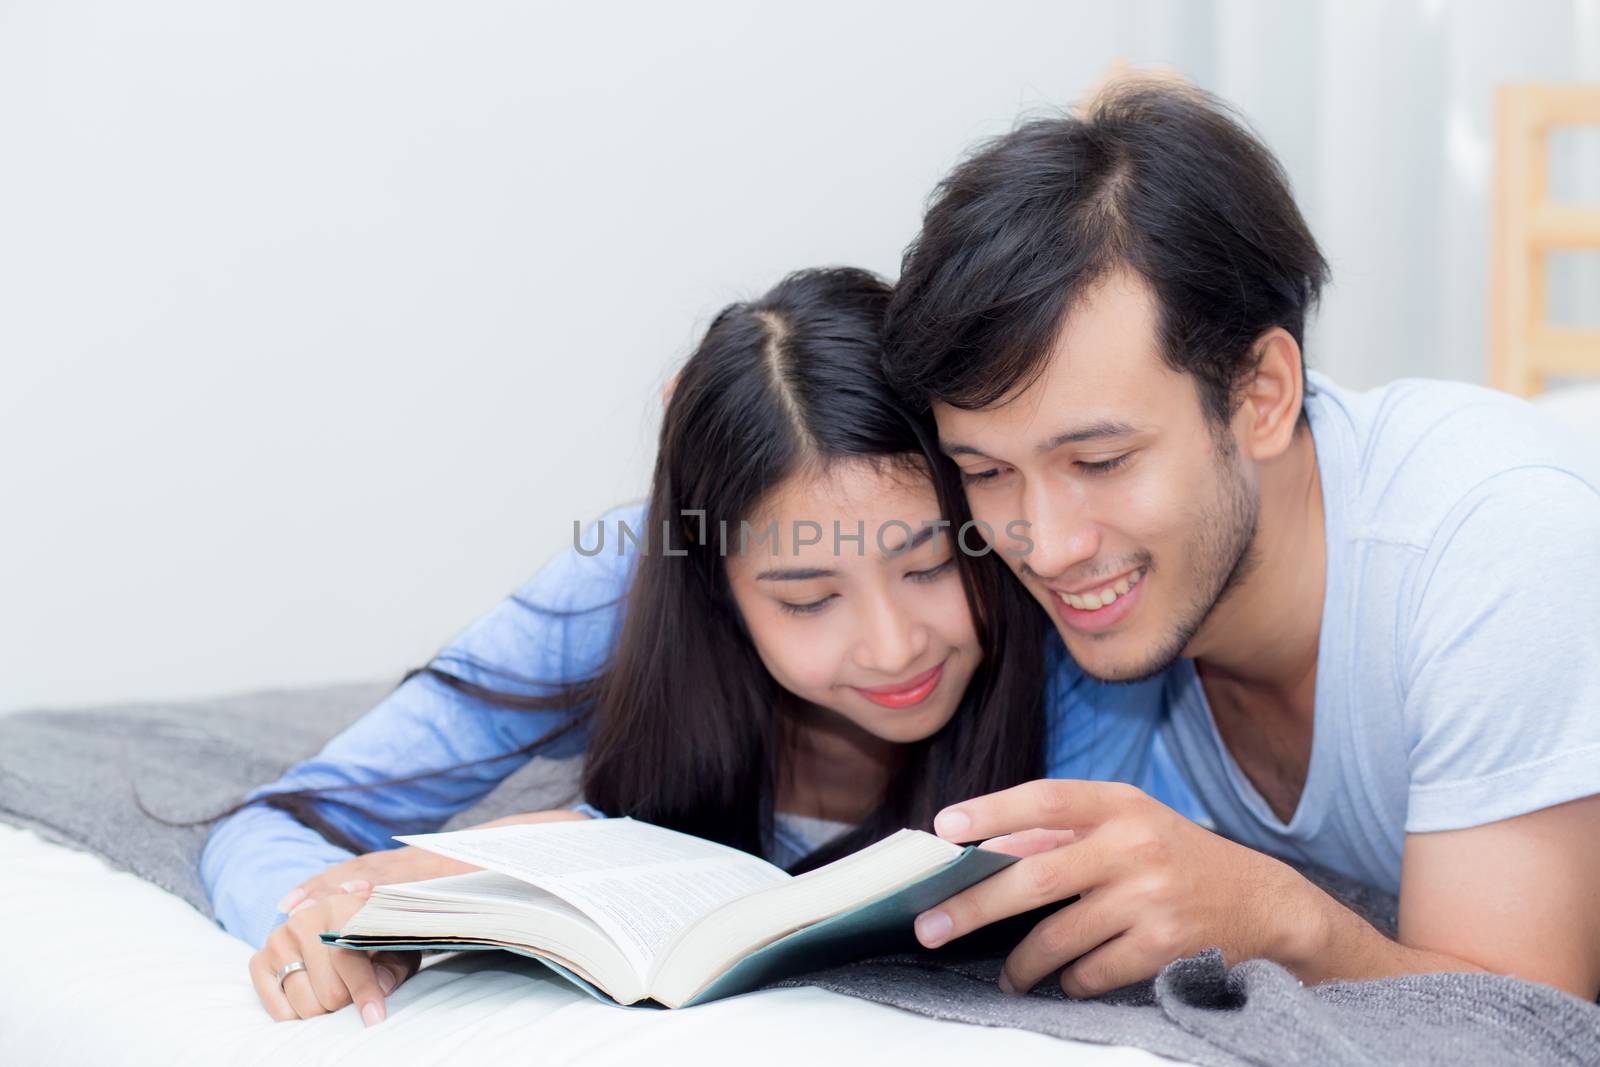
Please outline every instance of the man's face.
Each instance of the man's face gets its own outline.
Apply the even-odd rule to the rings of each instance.
[[[1075,661],[1091,676],[1107,681],[1135,681],[1160,672],[1192,646],[1216,603],[1250,571],[1259,499],[1254,467],[1240,462],[1231,427],[1218,436],[1204,414],[1195,378],[1171,369],[1161,360],[1154,295],[1139,276],[1122,271],[1106,277],[1070,312],[1042,375],[1027,388],[982,411],[933,405],[943,448],[961,466],[971,512],[995,532],[995,547],[1050,614]],[[1026,519],[1032,545],[1007,533],[1008,523]]]

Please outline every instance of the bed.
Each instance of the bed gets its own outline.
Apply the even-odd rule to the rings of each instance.
[[[0,1064],[352,1064],[524,1062],[531,1047],[540,1064],[747,1063],[910,1062],[922,1063],[1043,1062],[1103,1067],[1174,1063],[1138,1048],[1083,1043],[1016,1029],[937,1020],[812,987],[770,990],[681,1012],[625,1011],[600,1004],[531,963],[500,952],[434,958],[390,999],[390,1019],[368,1031],[351,1010],[304,1022],[274,1023],[263,1013],[245,976],[251,948],[224,932],[182,897],[107,863],[94,854],[53,843],[27,829],[0,821],[0,905],[8,919],[10,950],[0,972]],[[1585,435],[1600,473],[1600,384],[1540,396],[1536,401]],[[102,744],[108,757],[127,763],[133,751],[129,738],[111,736],[104,719],[79,732],[83,749]],[[205,707],[208,716],[259,717],[259,700]],[[341,714],[353,714],[373,698],[371,691],[342,694]],[[152,732],[146,720],[127,719],[141,736]],[[327,710],[318,705],[308,717],[326,726]],[[249,780],[266,780],[266,770],[245,770]],[[274,716],[275,734],[289,729],[281,715]],[[198,765],[184,780],[193,785],[204,768]],[[249,744],[235,758],[248,759]]]
[[[526,1062],[531,1049],[541,1065],[674,1063],[775,1065],[844,1062],[1042,1062],[1103,1067],[1168,1064],[1174,1062],[1140,1050],[1079,1043],[1015,1029],[981,1027],[932,1019],[813,988],[770,990],[681,1012],[616,1009],[599,1003],[532,964],[501,953],[438,957],[391,997],[389,1019],[369,1031],[350,1010],[307,1021],[275,1024],[261,1010],[244,971],[251,951],[178,898],[89,854],[48,842],[33,832],[0,823],[0,907],[10,919],[10,950],[0,973],[0,1062],[10,1065],[139,1064],[353,1064]]]

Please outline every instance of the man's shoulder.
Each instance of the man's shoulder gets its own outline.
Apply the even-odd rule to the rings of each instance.
[[[1425,548],[1447,521],[1476,496],[1520,491],[1522,481],[1556,472],[1595,486],[1593,465],[1575,436],[1524,399],[1478,385],[1441,380],[1403,379],[1363,393],[1344,389],[1318,376],[1316,394],[1308,399],[1324,482],[1339,486],[1339,495],[1327,501],[1353,537]]]

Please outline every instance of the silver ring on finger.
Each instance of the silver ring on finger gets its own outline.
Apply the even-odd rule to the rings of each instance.
[[[285,966],[275,972],[274,976],[281,990],[282,990],[285,979],[290,975],[297,972],[306,970],[306,966],[304,962],[300,961],[295,961],[285,965]]]

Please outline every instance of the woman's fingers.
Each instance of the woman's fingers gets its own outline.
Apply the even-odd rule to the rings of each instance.
[[[309,889],[298,889],[285,896],[279,903],[279,909],[291,916],[308,908],[316,906],[328,897],[340,893],[354,895],[364,900],[370,896],[373,889],[372,883],[363,879],[355,879],[341,883],[336,887],[324,890],[308,882]],[[283,905],[291,899],[296,902],[286,907]]]
[[[293,914],[297,908],[302,908],[318,899],[338,892],[338,883],[332,879],[324,872],[302,883],[277,902],[277,910],[282,913]]]
[[[382,951],[373,953],[374,963],[378,970],[379,982],[386,997],[420,969],[421,951]]]
[[[333,953],[320,939],[320,932],[330,928],[328,909],[325,905],[302,909],[290,916],[285,926],[298,945],[299,957],[305,964],[315,998],[324,1012],[336,1011],[352,1002],[351,994],[334,964]],[[290,996],[293,1004],[294,998],[292,990]]]
[[[298,1015],[274,976],[277,966],[272,963],[269,950],[263,949],[252,957],[249,964],[249,973],[260,1002],[274,1021],[287,1021],[297,1019]]]
[[[355,1002],[368,1026],[386,1016],[383,998],[410,974],[420,960],[420,953],[380,953],[377,959],[363,952],[329,947],[320,940],[322,932],[339,928],[364,905],[372,892],[370,882],[349,882],[349,889],[323,898],[310,897],[294,905],[286,922],[271,933],[263,950],[251,959],[250,975],[262,1004],[275,1020],[300,1019],[333,1012]],[[304,969],[290,974],[280,984],[275,973],[293,961],[304,965]]]
[[[327,1013],[315,991],[308,969],[294,972],[286,976],[282,981],[281,986],[298,1019],[312,1018]]]
[[[362,855],[332,866],[304,881],[284,895],[275,906],[280,913],[292,914],[297,907],[303,906],[308,902],[342,892],[359,892],[372,890],[375,878],[382,881],[411,879],[403,878],[390,879],[379,877],[392,862],[389,857],[403,850],[389,850],[385,852]]]
[[[341,892],[370,892],[373,883],[367,878],[341,876],[337,867],[329,871],[307,880],[280,899],[276,906],[279,912],[291,914],[316,900]]]
[[[365,1024],[370,1026],[382,1021],[387,1015],[386,999],[415,971],[420,961],[420,952],[401,953],[383,952],[368,953],[354,950],[339,949],[333,951],[334,964],[344,981]]]
[[[333,966],[352,999],[365,1025],[372,1026],[386,1018],[385,996],[388,991],[382,987],[387,984],[391,990],[397,984],[393,972],[376,963],[371,954],[353,950],[334,950],[331,954]]]
[[[263,961],[264,979],[255,984],[265,1006],[270,991],[275,989],[290,1009],[287,1019],[307,1018],[326,1013],[313,987],[308,963],[306,970],[298,970],[279,980],[276,974],[289,963],[297,961],[304,963],[300,948],[293,934],[286,925],[270,934],[265,949],[255,957]],[[255,960],[252,960],[252,976],[255,977]],[[268,1005],[269,1015],[273,1008]]]
[[[282,983],[282,991],[299,1019],[337,1011],[353,1002],[352,992],[335,959],[347,951],[331,949],[321,942],[320,935],[325,930],[337,928],[364,903],[365,897],[358,894],[338,894],[332,897],[303,902],[268,940],[269,960],[275,960],[274,969],[296,960],[304,964],[304,970],[287,976]],[[368,979],[376,989],[376,980],[369,975]]]

